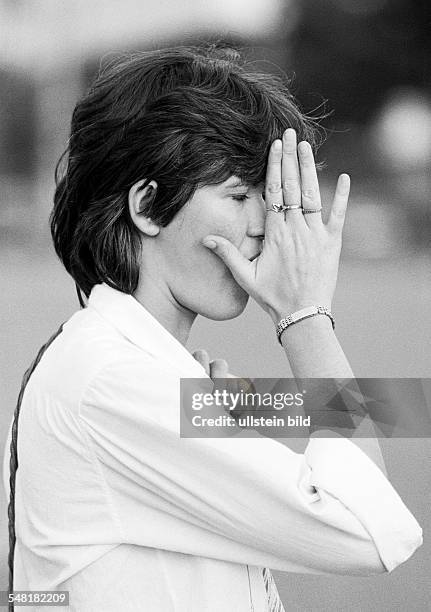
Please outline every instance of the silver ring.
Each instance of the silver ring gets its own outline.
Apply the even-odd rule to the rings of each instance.
[[[266,208],[267,212],[283,212],[284,210],[284,204],[272,203],[270,208]]]
[[[274,203],[272,203],[271,208],[266,208],[267,212],[283,212],[287,210],[298,209],[302,208],[301,204],[297,205],[289,205]]]
[[[322,207],[318,208],[320,209],[303,209],[303,214],[312,213],[316,213],[321,211],[322,209]]]

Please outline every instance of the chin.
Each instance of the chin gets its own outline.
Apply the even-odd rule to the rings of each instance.
[[[237,288],[234,292],[224,294],[213,299],[212,303],[204,306],[202,305],[198,312],[200,315],[210,319],[219,321],[228,320],[235,318],[242,314],[246,307],[250,296],[237,284]]]

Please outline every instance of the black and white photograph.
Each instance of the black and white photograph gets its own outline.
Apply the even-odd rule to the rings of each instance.
[[[50,608],[81,612],[422,612],[429,609],[431,464],[431,10],[426,0],[121,0],[0,0],[0,393],[0,609],[40,611]]]

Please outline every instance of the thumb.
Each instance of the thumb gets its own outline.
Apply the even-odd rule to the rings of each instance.
[[[253,276],[252,273],[252,263],[241,254],[235,245],[225,238],[220,236],[208,235],[203,239],[202,244],[206,247],[210,249],[219,256],[230,270],[234,278],[242,287],[248,291],[251,285]]]

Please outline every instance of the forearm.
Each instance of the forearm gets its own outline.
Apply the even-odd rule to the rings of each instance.
[[[293,375],[297,378],[353,378],[354,375],[343,351],[333,330],[329,317],[322,315],[318,315],[299,321],[284,331],[281,337],[281,342],[291,367]],[[282,319],[281,315],[278,320]]]
[[[349,363],[335,334],[329,317],[323,316],[314,316],[296,323],[283,332],[281,340],[293,374],[296,379],[307,378],[314,378],[353,379],[354,375]],[[378,441],[375,437],[375,430],[370,419],[366,418],[354,433],[351,440],[372,459],[387,477],[386,469]],[[316,437],[325,437],[325,429],[328,433],[329,427],[321,426],[311,436]],[[316,387],[312,393],[318,397],[319,391],[318,385],[323,383],[316,379]]]

